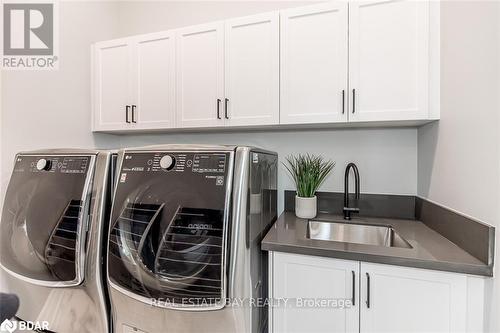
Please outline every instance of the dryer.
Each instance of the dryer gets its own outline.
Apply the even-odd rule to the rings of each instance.
[[[9,292],[17,294],[20,299],[20,307],[17,316],[20,321],[38,322],[39,326],[54,332],[110,332],[109,305],[104,262],[111,196],[114,163],[112,153],[103,151],[55,149],[20,153],[16,155],[13,170],[5,197],[0,226],[0,265],[6,273],[2,273]]]
[[[113,204],[109,235],[108,273],[114,332],[120,333],[131,332],[264,332],[267,326],[267,309],[252,302],[267,296],[267,253],[260,250],[260,242],[277,217],[277,154],[252,147],[192,145],[165,145],[121,150],[118,156],[117,181]]]

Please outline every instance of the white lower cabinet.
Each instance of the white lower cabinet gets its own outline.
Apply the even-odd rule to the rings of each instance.
[[[361,295],[360,332],[466,332],[467,276],[459,274],[368,263],[362,262],[361,267]]]
[[[359,332],[359,302],[355,302],[358,298],[359,272],[359,262],[326,258],[305,256],[283,253],[274,253],[274,262],[272,292],[272,298],[277,300],[282,299],[288,301],[281,306],[273,308],[272,319],[272,332]],[[353,307],[318,307],[308,302],[315,301],[341,300],[355,301]]]
[[[474,316],[474,309],[468,308],[468,276],[462,274],[336,259],[276,252],[271,252],[270,269],[270,297],[275,301],[274,306],[270,308],[270,332],[437,332],[466,332],[468,327],[467,321]],[[311,299],[322,300],[336,299],[348,303],[354,301],[354,305],[343,308],[331,306],[323,307],[318,302],[312,307],[292,306]],[[287,300],[287,306],[277,306],[284,303],[283,299]]]

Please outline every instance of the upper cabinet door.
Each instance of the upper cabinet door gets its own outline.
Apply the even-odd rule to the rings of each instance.
[[[359,272],[359,262],[353,261],[285,253],[273,252],[272,289],[271,299],[275,300],[286,299],[289,304],[272,307],[272,324],[269,331],[275,333],[306,332],[310,333],[317,332],[354,332],[359,333],[359,304],[358,300]],[[336,300],[348,300],[355,303],[344,307],[322,306],[307,305],[303,307],[297,302],[301,300],[319,301]]]
[[[361,262],[361,323],[360,332],[466,332],[467,279],[465,275],[410,268],[368,263]]]
[[[177,121],[178,127],[211,127],[224,125],[223,109],[224,81],[224,22],[211,23],[179,30],[176,35],[177,41],[177,74],[176,78],[177,96]]]
[[[237,126],[245,126],[275,124],[279,124],[279,12],[274,12],[225,21],[225,86],[224,115],[226,119],[226,125]]]
[[[354,1],[349,3],[349,83],[350,87],[349,96],[352,103],[349,116],[351,121],[377,121],[427,119],[429,115],[428,98],[429,56],[429,1],[408,1],[404,0],[386,1],[376,1]]]
[[[281,99],[280,124],[305,123],[342,122],[347,120],[347,90],[348,42],[348,6],[346,2],[339,1],[281,11]]]
[[[158,33],[140,36],[136,41],[135,46],[134,91],[135,96],[134,101],[138,104],[133,104],[134,119],[137,123],[136,128],[152,129],[171,128],[175,127],[175,35],[171,32]]]
[[[129,128],[131,126],[130,113],[130,107],[126,106],[131,104],[131,76],[132,52],[133,44],[130,39],[122,39],[96,43],[93,47],[93,71],[92,75],[93,87],[93,130],[120,130]],[[126,123],[127,119],[130,123]]]

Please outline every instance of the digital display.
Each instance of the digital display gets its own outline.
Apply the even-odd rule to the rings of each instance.
[[[88,157],[65,157],[60,165],[59,165],[61,174],[62,173],[85,173],[86,170],[88,165]]]
[[[226,158],[226,154],[195,154],[193,161],[192,171],[202,173],[208,172],[215,173],[223,173],[225,170]]]

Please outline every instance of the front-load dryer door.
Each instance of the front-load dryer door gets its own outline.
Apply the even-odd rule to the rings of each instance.
[[[113,205],[109,245],[108,272],[111,285],[116,289],[136,299],[153,305],[186,309],[214,309],[224,307],[227,235],[233,152],[124,152]]]
[[[95,159],[94,155],[20,155],[16,156],[14,168],[6,194],[0,226],[0,263],[4,270],[18,278],[35,284],[55,287],[74,286],[80,284],[84,277],[83,267],[85,248],[85,238],[88,218],[90,187]]]

